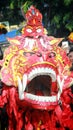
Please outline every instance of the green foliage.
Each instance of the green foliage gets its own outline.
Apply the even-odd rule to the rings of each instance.
[[[14,9],[14,2],[13,0],[10,4],[10,9]]]
[[[63,21],[64,25],[70,18],[70,14],[72,13],[69,12],[67,13],[63,16]]]
[[[72,14],[73,10],[73,0],[5,0],[3,3],[3,0],[0,0],[1,9],[0,7],[0,9],[4,10],[3,12],[4,18],[4,21],[7,20],[12,22],[16,24],[16,22],[21,22],[21,18],[20,17],[17,13],[18,12],[17,7],[21,9],[22,6],[23,11],[24,15],[26,13],[28,9],[32,4],[38,9],[39,9],[43,16],[43,21],[42,21],[47,30],[48,30],[49,34],[58,36],[59,37],[63,36],[64,34],[65,36],[68,35],[72,30],[73,32],[73,12]],[[10,7],[11,11],[7,11],[6,5]],[[0,18],[0,21],[3,20],[3,19]]]
[[[51,21],[51,24],[57,26],[55,27],[60,28],[60,21],[61,17],[59,15],[55,15]]]
[[[64,0],[64,2],[65,6],[69,6],[71,4],[72,0]]]
[[[28,9],[32,4],[33,6],[33,2],[28,0],[29,1],[24,2],[26,3],[22,5],[24,6],[21,7],[24,13],[26,13]]]
[[[68,22],[65,26],[65,28],[67,28],[70,32],[73,31],[73,21]]]

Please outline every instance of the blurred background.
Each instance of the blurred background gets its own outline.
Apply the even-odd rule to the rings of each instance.
[[[45,28],[47,28],[48,32],[49,35],[53,35],[57,37],[61,37],[68,36],[71,31],[72,33],[73,29],[73,0],[0,0],[0,22],[3,22],[8,21],[10,27],[11,26],[16,25],[16,27],[20,26],[24,23],[25,19],[22,14],[21,10],[21,6],[22,7],[24,3],[25,5],[24,12],[26,13],[27,10],[31,4],[35,6],[35,7],[39,9],[43,16],[43,21],[42,21]],[[13,28],[12,26],[11,28]]]

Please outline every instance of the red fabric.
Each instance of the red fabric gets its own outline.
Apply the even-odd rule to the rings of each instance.
[[[70,88],[62,92],[64,93],[61,95],[62,107],[62,109],[59,104],[55,109],[56,110],[51,111],[39,110],[31,109],[28,107],[26,111],[23,107],[24,107],[24,105],[19,110],[20,106],[20,103],[18,95],[18,92],[16,88],[14,87],[8,88],[10,87],[4,86],[2,94],[0,97],[0,107],[3,107],[6,103],[6,108],[8,116],[9,116],[9,129],[7,130],[20,130],[24,127],[25,130],[33,130],[35,128],[37,130],[44,130],[42,129],[49,130],[64,130],[64,127],[67,127],[71,129],[69,130],[73,130],[73,112],[72,112],[70,107],[70,103],[73,103],[73,93],[72,95],[71,90]],[[59,128],[57,128],[56,123],[59,122]],[[25,111],[25,115],[23,119],[23,114]],[[21,103],[23,104],[23,102]]]

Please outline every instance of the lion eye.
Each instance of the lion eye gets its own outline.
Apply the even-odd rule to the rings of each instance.
[[[30,29],[25,30],[30,33],[33,31]]]
[[[39,33],[43,30],[40,29],[37,29],[36,32]]]

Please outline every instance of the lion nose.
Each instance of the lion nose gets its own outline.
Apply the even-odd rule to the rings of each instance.
[[[42,57],[44,61],[46,61],[48,57],[48,55],[47,54],[43,54]]]

